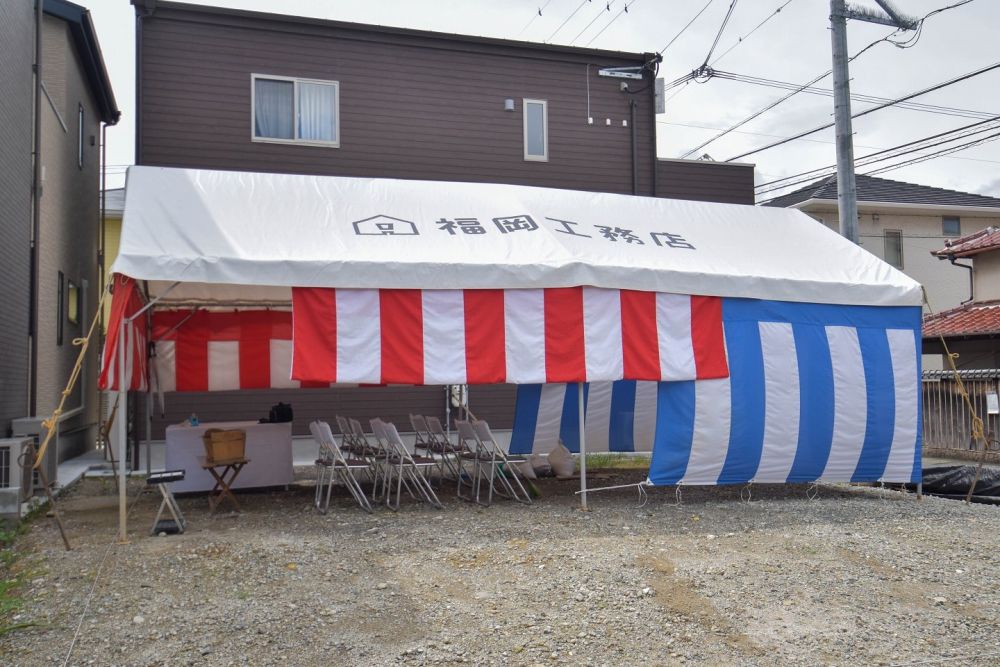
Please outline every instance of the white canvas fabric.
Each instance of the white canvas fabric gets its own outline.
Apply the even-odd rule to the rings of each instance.
[[[112,271],[150,282],[154,296],[176,281],[195,284],[171,295],[176,298],[186,290],[210,300],[258,302],[283,290],[264,292],[257,286],[422,289],[529,288],[580,286],[833,304],[880,305],[920,305],[920,284],[799,211],[518,186],[215,171],[140,166],[129,169],[120,253]]]

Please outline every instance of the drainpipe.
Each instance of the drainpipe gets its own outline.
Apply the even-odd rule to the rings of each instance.
[[[954,255],[949,255],[948,258],[949,262],[954,266],[964,268],[969,271],[969,298],[961,302],[961,306],[974,300],[974,281],[973,266],[971,265],[958,263]]]
[[[38,347],[37,334],[38,329],[39,259],[38,245],[40,226],[40,202],[42,191],[41,135],[42,71],[42,50],[43,0],[36,0],[34,71],[33,158],[32,197],[32,214],[31,221],[29,270],[30,274],[29,297],[29,365],[28,414],[34,416],[37,411],[37,386]]]
[[[636,115],[636,109],[637,103],[630,96],[629,100],[630,116],[631,144],[632,172],[632,195],[638,195],[638,167],[637,144]]]

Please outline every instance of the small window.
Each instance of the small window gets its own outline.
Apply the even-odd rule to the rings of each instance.
[[[888,263],[897,268],[902,269],[903,265],[902,230],[887,230],[884,231],[884,260]]]
[[[78,167],[82,170],[84,162],[84,149],[85,127],[85,121],[83,105],[78,105]]]
[[[252,136],[254,141],[297,143],[339,147],[339,82],[252,75]]]
[[[524,159],[530,161],[548,161],[547,107],[547,102],[543,100],[523,99],[524,149]]]
[[[961,236],[960,222],[960,218],[956,216],[944,216],[942,219],[942,232],[945,237],[953,238]]]
[[[80,291],[78,285],[70,279],[67,283],[66,298],[66,318],[71,324],[78,325],[80,321]]]
[[[65,295],[65,280],[63,272],[58,272],[57,297],[56,336],[56,344],[60,346],[63,344],[64,331]]]

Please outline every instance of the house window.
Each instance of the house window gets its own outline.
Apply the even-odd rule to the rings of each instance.
[[[547,102],[542,100],[523,99],[524,159],[530,161],[548,161],[547,107]]]
[[[901,230],[890,230],[888,229],[884,231],[884,261],[899,269],[903,269],[903,259],[902,234]]]
[[[78,167],[82,170],[84,162],[84,138],[85,134],[84,111],[82,104],[78,106]]]
[[[944,216],[942,219],[942,232],[944,236],[952,238],[961,236],[960,225],[960,218],[956,216]]]
[[[252,137],[254,141],[306,144],[339,147],[339,82],[256,75],[252,76]]]
[[[66,299],[65,298],[65,280],[63,272],[58,272],[57,297],[56,332],[56,344],[60,346],[63,344],[64,330],[64,312]]]
[[[78,325],[80,321],[80,292],[79,287],[73,280],[67,281],[66,298],[66,318],[71,324]]]

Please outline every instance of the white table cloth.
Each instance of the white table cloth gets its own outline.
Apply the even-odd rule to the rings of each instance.
[[[292,423],[262,423],[248,422],[203,423],[197,426],[191,426],[186,423],[168,426],[166,430],[165,470],[182,469],[186,471],[185,480],[171,484],[174,493],[209,491],[213,488],[214,481],[209,472],[200,467],[198,457],[205,455],[202,436],[207,429],[240,429],[246,432],[246,458],[250,461],[239,474],[232,488],[239,489],[288,485],[293,482]]]

